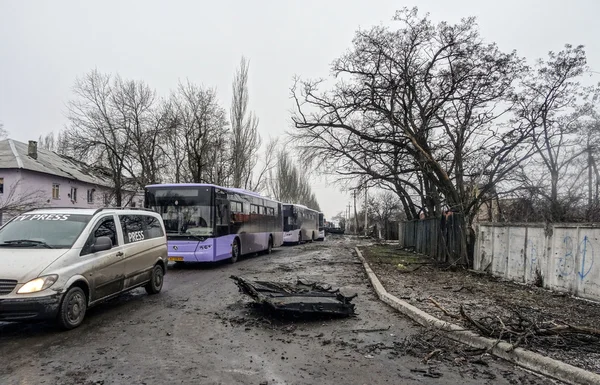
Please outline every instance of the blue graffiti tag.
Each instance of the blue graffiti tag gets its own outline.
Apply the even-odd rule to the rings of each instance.
[[[580,245],[581,261],[581,267],[578,273],[580,280],[583,280],[590,272],[594,263],[594,258],[593,247],[587,236],[584,236],[584,238]],[[586,271],[586,258],[589,265]]]
[[[558,258],[558,262],[557,273],[560,276],[566,276],[570,275],[573,271],[573,266],[572,266],[574,258],[573,253],[573,242],[571,237],[568,235],[564,237],[563,241],[565,252],[563,257]]]

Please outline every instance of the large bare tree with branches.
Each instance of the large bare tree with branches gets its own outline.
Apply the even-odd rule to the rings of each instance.
[[[351,176],[359,175],[367,179],[383,183],[398,193],[404,205],[409,206],[419,197],[421,209],[431,216],[440,215],[445,208],[460,214],[463,228],[469,227],[487,192],[510,175],[533,151],[525,144],[531,133],[531,127],[522,121],[507,123],[502,118],[512,110],[514,103],[514,88],[525,69],[523,61],[514,52],[504,53],[494,44],[486,43],[480,38],[475,20],[469,17],[454,25],[443,22],[435,25],[427,17],[420,17],[416,9],[405,9],[395,14],[397,28],[379,27],[357,32],[352,49],[333,63],[332,74],[338,81],[330,90],[322,91],[320,81],[297,81],[291,92],[298,108],[293,117],[296,130],[292,135],[300,147],[304,158],[325,160],[339,172]],[[467,251],[468,231],[464,231],[463,250]],[[455,256],[467,264],[466,254]],[[409,207],[408,213],[418,211]]]
[[[253,171],[257,163],[257,154],[261,144],[261,140],[258,130],[258,125],[259,121],[253,112],[249,112],[249,99],[248,82],[249,62],[242,56],[239,67],[235,75],[232,86],[233,93],[230,116],[232,132],[231,145],[231,183],[233,187],[247,188],[248,189],[252,188],[253,179]]]
[[[109,170],[115,194],[116,205],[121,206],[123,202],[123,192],[127,184],[126,179],[129,162],[127,158],[131,153],[134,145],[131,134],[129,129],[132,123],[128,108],[122,96],[117,94],[116,90],[120,90],[123,82],[119,77],[114,78],[95,70],[76,80],[74,88],[75,99],[69,102],[68,107],[69,126],[67,131],[70,145],[75,155],[89,163],[100,164],[107,166]]]
[[[580,80],[587,71],[586,55],[582,46],[565,45],[565,49],[557,53],[550,52],[546,61],[539,60],[523,80],[521,90],[517,98],[517,113],[532,129],[531,144],[535,150],[535,155],[522,171],[519,180],[520,187],[542,200],[542,215],[544,219],[552,222],[570,220],[574,219],[573,211],[581,199],[578,193],[583,190],[578,187],[583,183],[582,173],[589,168],[583,165],[591,155],[595,135],[594,130],[583,130],[585,119],[592,114],[595,100],[599,94],[599,87],[586,87],[581,84]]]

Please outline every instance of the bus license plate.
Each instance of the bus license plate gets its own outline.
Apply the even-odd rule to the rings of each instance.
[[[185,259],[182,257],[169,257],[168,260],[171,261],[182,261]]]

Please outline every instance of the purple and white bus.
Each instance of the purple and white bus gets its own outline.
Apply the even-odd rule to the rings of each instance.
[[[324,241],[325,239],[325,222],[324,213],[320,212],[318,214],[318,229],[319,231],[317,239],[319,241]]]
[[[270,253],[273,247],[280,247],[283,242],[283,215],[281,203],[261,196],[257,193],[237,188],[227,188],[209,184],[159,184],[145,186],[145,207],[153,210],[161,214],[166,229],[168,244],[168,257],[170,261],[181,262],[211,262],[228,259],[235,263],[241,255],[263,252]]]
[[[311,242],[317,239],[319,231],[318,222],[318,211],[309,208],[303,205],[297,204],[293,204],[283,203],[284,228],[283,243],[291,243],[298,244],[302,242],[310,241]]]

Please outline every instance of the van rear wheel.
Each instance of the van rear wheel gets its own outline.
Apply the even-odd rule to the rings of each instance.
[[[69,330],[78,327],[82,323],[86,313],[87,307],[87,299],[85,293],[80,287],[74,286],[69,289],[63,298],[63,300],[59,309],[59,313],[57,319],[59,326],[64,329]]]
[[[151,295],[160,293],[163,285],[164,279],[164,271],[160,265],[155,265],[153,269],[150,281],[146,284],[145,289],[147,293]]]

